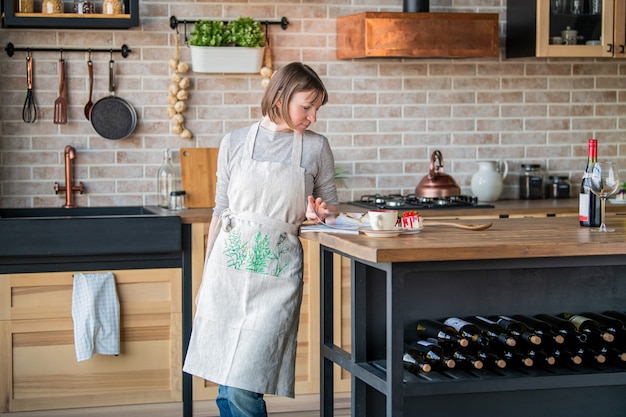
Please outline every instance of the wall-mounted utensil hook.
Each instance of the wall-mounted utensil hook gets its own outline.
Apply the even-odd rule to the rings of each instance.
[[[192,25],[196,23],[196,20],[190,20],[186,19],[180,20],[174,16],[170,16],[170,25],[171,29],[176,30],[178,35],[178,27],[181,23],[184,27],[184,41],[187,45],[187,26],[188,24]],[[267,30],[268,25],[280,25],[283,30],[286,30],[289,24],[289,22],[287,18],[283,16],[279,21],[258,20],[260,24],[265,25]],[[223,21],[225,25],[229,21]]]
[[[65,52],[80,52],[84,53],[86,52],[90,53],[99,52],[114,53],[120,53],[123,58],[127,58],[132,51],[128,46],[124,44],[120,49],[115,49],[107,48],[109,49],[86,48],[48,48],[26,47],[17,47],[12,43],[8,43],[5,49],[9,57],[13,57],[14,53],[20,51],[25,51],[29,53],[36,52],[59,52],[62,54]]]

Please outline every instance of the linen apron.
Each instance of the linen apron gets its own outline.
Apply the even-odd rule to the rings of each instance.
[[[221,222],[216,230],[217,237],[209,245],[191,338],[183,369],[186,372],[216,383],[260,393],[294,397],[296,345],[303,286],[302,278],[303,254],[297,231],[304,218],[305,190],[304,168],[300,167],[303,136],[294,132],[291,165],[273,162],[255,161],[252,156],[259,123],[255,123],[248,132],[243,157],[233,166],[228,191],[230,207],[221,215]]]

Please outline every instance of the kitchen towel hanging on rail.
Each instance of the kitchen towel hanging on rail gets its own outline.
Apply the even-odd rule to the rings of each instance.
[[[115,278],[113,272],[104,273],[78,273],[73,275],[72,312],[76,355],[79,362],[90,359],[94,353],[105,355],[120,355],[120,307],[115,285]]]

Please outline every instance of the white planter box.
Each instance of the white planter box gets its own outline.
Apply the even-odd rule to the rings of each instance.
[[[191,50],[192,68],[192,72],[213,73],[258,73],[261,67],[265,47],[257,48],[233,47],[210,47],[190,46]]]

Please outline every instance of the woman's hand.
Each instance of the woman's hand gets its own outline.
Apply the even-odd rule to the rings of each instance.
[[[336,211],[336,207],[332,205],[327,205],[319,196],[316,200],[313,196],[308,196],[308,202],[306,212],[306,218],[311,221],[318,223],[323,222],[329,215],[333,215]]]

